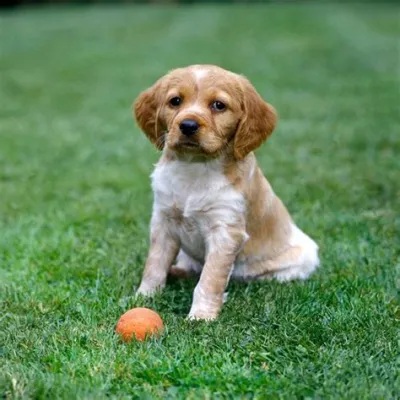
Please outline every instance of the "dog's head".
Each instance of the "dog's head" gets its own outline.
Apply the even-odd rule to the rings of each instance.
[[[241,159],[261,145],[271,134],[275,126],[277,117],[274,108],[269,104],[265,102],[246,78],[215,66],[201,65],[195,65],[185,68],[176,69],[160,79],[150,88],[140,94],[134,105],[135,116],[140,127],[157,148],[162,149],[166,146],[175,152],[213,156],[217,155],[229,148],[235,159]]]

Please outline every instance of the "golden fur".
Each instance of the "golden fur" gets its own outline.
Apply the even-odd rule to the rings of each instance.
[[[174,70],[159,80],[150,88],[140,94],[134,105],[134,111],[138,124],[150,140],[163,154],[153,175],[153,187],[155,198],[151,228],[151,245],[139,293],[150,294],[164,286],[169,270],[177,275],[186,275],[194,272],[202,274],[195,290],[190,317],[200,319],[214,319],[218,314],[222,305],[224,291],[231,276],[242,279],[275,278],[283,281],[296,278],[305,279],[318,265],[317,245],[295,225],[282,202],[275,194],[258,166],[253,152],[272,134],[277,120],[275,109],[265,102],[246,78],[215,66],[197,65]],[[179,125],[186,119],[195,120],[199,127],[194,135],[183,135]],[[172,268],[172,263],[177,258],[176,265]]]

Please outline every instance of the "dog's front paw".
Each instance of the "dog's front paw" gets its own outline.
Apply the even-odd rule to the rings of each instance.
[[[150,297],[156,294],[156,292],[162,289],[163,288],[159,286],[149,285],[148,283],[144,282],[142,282],[136,292],[136,295],[139,296]]]
[[[201,310],[203,311],[191,311],[188,316],[187,319],[190,320],[195,320],[212,321],[218,318],[218,313],[216,312],[209,312],[205,311]]]

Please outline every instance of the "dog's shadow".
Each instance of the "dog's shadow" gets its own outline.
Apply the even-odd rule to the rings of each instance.
[[[163,291],[163,295],[158,299],[158,304],[161,309],[166,308],[164,309],[177,315],[184,316],[188,314],[192,302],[193,292],[195,288],[198,281],[199,277],[195,276],[189,278],[183,279],[173,276],[169,275],[167,280],[167,284]]]

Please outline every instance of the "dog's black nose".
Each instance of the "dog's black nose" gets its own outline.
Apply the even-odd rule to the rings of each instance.
[[[188,136],[190,136],[196,133],[199,128],[199,126],[198,122],[192,119],[185,119],[180,123],[179,127],[183,135]]]

